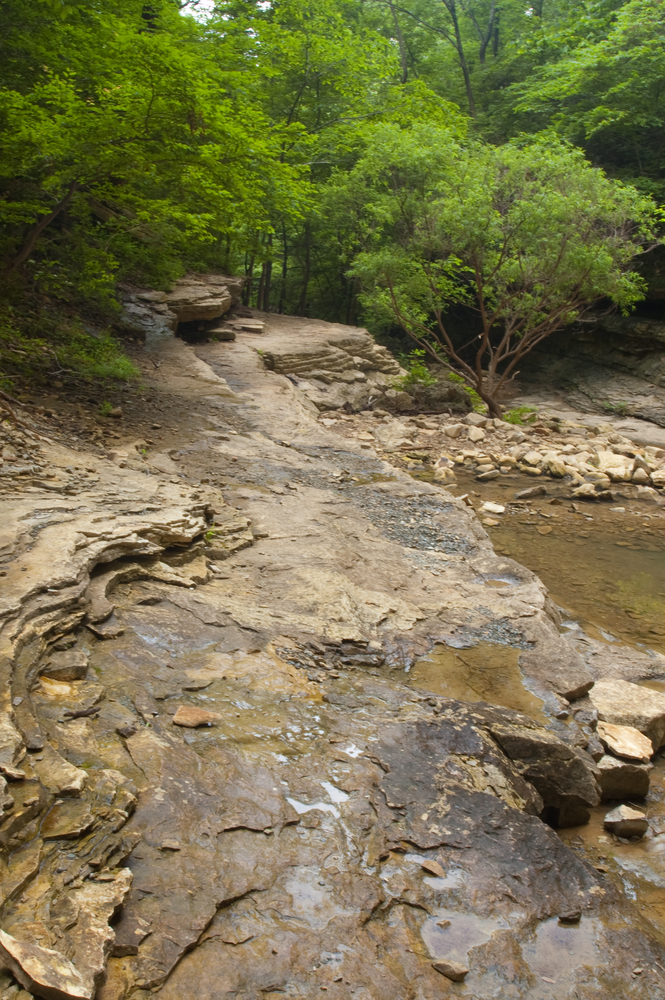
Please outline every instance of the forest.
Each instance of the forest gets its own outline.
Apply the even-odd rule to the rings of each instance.
[[[500,0],[228,0],[154,0],[0,0],[0,265],[3,271],[1,336],[4,388],[17,390],[29,362],[47,373],[54,360],[97,376],[129,372],[109,334],[124,284],[166,288],[186,271],[246,274],[245,304],[263,310],[365,325],[377,336],[400,330],[432,357],[452,363],[489,403],[524,351],[600,302],[628,312],[648,291],[665,199],[665,2],[659,0]],[[464,352],[447,320],[456,307],[473,311],[483,362]]]

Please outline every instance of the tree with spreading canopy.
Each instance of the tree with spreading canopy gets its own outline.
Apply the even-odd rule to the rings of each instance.
[[[502,415],[501,394],[518,369],[521,359],[553,332],[580,320],[602,301],[626,311],[644,295],[644,280],[632,269],[633,258],[653,241],[654,203],[633,188],[611,180],[585,160],[581,152],[553,138],[511,143],[498,148],[474,142],[461,142],[448,130],[424,126],[401,128],[387,124],[376,127],[362,157],[348,174],[339,174],[330,196],[339,212],[355,219],[358,249],[351,272],[361,282],[363,306],[375,323],[397,323],[431,358],[456,370],[477,392],[494,416]],[[463,344],[450,333],[448,314],[453,306],[465,306],[476,317]]]

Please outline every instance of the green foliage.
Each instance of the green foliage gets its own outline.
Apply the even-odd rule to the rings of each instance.
[[[467,381],[460,375],[454,371],[450,371],[447,376],[450,381],[460,386],[469,397],[472,405],[472,409],[476,412],[483,413],[487,412],[487,406],[473,387],[469,385]]]
[[[426,352],[422,349],[414,349],[407,355],[401,357],[400,361],[407,374],[393,380],[393,387],[406,392],[413,386],[431,386],[436,384],[437,380],[436,376],[430,371],[425,362]]]
[[[55,377],[67,380],[76,380],[109,382],[131,380],[139,376],[139,370],[123,352],[117,341],[108,332],[95,336],[86,332],[79,321],[54,321],[43,315],[21,326],[7,320],[0,323],[0,376],[8,388],[15,388],[41,381],[46,385]]]
[[[634,189],[609,180],[574,149],[551,138],[511,143],[499,148],[462,142],[449,130],[421,127],[405,130],[383,124],[376,128],[364,155],[350,172],[338,175],[335,193],[344,213],[355,219],[359,246],[351,274],[361,283],[364,308],[380,323],[397,322],[427,353],[455,366],[497,415],[501,412],[496,397],[522,356],[553,332],[575,321],[600,299],[609,299],[625,312],[643,296],[644,282],[631,268],[633,258],[652,237],[656,206]],[[446,312],[453,305],[466,307],[478,316],[477,332],[459,350],[446,325]]]
[[[628,415],[630,411],[628,402],[621,401],[614,403],[609,401],[605,401],[601,404],[603,410],[608,413],[616,414],[622,416]]]
[[[516,425],[524,425],[534,422],[537,411],[534,407],[523,405],[505,412],[502,418],[505,422]]]

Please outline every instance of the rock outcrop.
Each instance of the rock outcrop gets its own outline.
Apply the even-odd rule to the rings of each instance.
[[[599,799],[598,739],[587,697],[594,675],[559,632],[557,614],[539,580],[513,560],[497,556],[473,511],[439,486],[415,481],[381,457],[377,442],[346,438],[319,419],[319,411],[300,381],[265,367],[254,337],[276,356],[282,317],[275,328],[193,348],[166,340],[144,372],[145,383],[187,414],[176,447],[135,450],[123,467],[101,454],[34,439],[29,474],[8,478],[0,609],[0,706],[2,957],[8,969],[1,989],[60,999],[144,1000],[156,990],[164,1000],[214,1000],[279,995],[308,998],[323,991],[340,1000],[431,1000],[460,987],[479,999],[500,994],[526,1000],[544,978],[539,939],[571,970],[559,993],[568,999],[587,982],[589,963],[608,1000],[658,1000],[663,951],[621,889],[563,843],[552,826],[581,821]],[[513,691],[534,713],[443,696],[414,678],[414,669],[434,650],[474,649],[482,643],[515,663]],[[594,944],[577,952],[552,934],[560,915],[574,915]],[[303,320],[324,343],[344,332]],[[366,335],[348,330],[349,350]]]

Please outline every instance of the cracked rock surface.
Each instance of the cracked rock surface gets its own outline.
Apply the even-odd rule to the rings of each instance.
[[[582,658],[559,633],[557,615],[540,580],[513,560],[498,557],[474,513],[442,488],[413,480],[357,441],[347,440],[317,420],[318,408],[277,363],[267,369],[255,346],[286,358],[301,328],[282,317],[263,334],[239,331],[235,340],[196,347],[165,339],[144,376],[151,389],[188,409],[169,454],[153,450],[122,464],[88,451],[83,475],[54,490],[30,473],[12,478],[4,503],[2,586],[0,594],[0,765],[5,783],[0,824],[1,996],[61,998],[208,1000],[327,996],[345,1000],[431,1000],[441,997],[607,1000],[655,1000],[663,996],[665,952],[632,901],[560,840],[553,827],[583,822],[610,773],[593,729],[563,709],[592,690],[594,679]],[[514,663],[514,704],[466,703],[409,682],[414,666],[429,653],[450,648],[485,649],[490,671],[495,651]],[[307,351],[324,355],[330,376],[351,370],[327,349],[345,339],[362,360],[363,332],[307,321]],[[38,445],[53,470],[81,467],[81,452],[44,440]],[[558,920],[580,912],[579,923]]]

